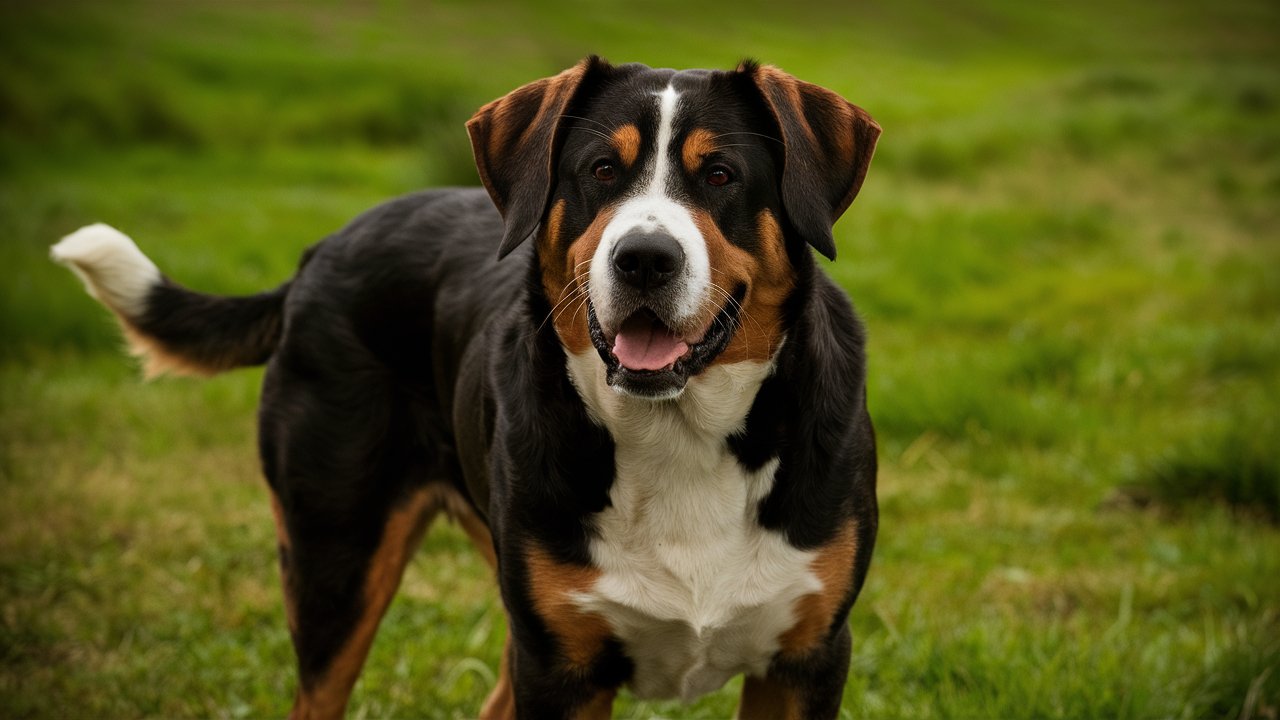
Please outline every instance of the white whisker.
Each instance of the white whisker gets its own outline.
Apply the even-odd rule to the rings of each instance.
[[[603,123],[587,117],[569,114],[560,114],[558,117],[583,121],[592,123],[601,127],[608,131],[612,132],[613,128]]]

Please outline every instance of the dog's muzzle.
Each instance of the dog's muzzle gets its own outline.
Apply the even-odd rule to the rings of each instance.
[[[678,397],[689,378],[701,372],[725,349],[737,328],[738,311],[745,289],[740,287],[709,322],[698,323],[696,311],[704,305],[698,300],[690,301],[690,292],[685,283],[685,255],[679,243],[665,231],[636,229],[620,238],[610,255],[608,291],[610,316],[601,320],[593,303],[589,303],[588,318],[591,339],[607,369],[607,383],[624,393],[657,399]]]

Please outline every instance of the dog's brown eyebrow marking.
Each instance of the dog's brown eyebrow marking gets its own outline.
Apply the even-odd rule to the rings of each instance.
[[[616,129],[611,136],[611,141],[618,153],[620,159],[625,167],[630,168],[635,162],[639,153],[641,138],[639,130],[634,124],[627,124]]]
[[[682,148],[682,159],[685,170],[691,174],[696,173],[700,167],[703,159],[717,149],[716,135],[704,128],[696,128],[687,135]]]

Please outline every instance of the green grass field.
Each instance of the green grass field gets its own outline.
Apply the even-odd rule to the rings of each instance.
[[[0,583],[0,717],[282,716],[295,684],[275,565],[274,530],[254,447],[254,414],[261,371],[142,383],[111,322],[69,273],[47,261],[47,246],[87,222],[106,221],[128,232],[171,277],[206,292],[243,293],[286,279],[302,249],[379,200],[429,185],[475,183],[462,122],[483,102],[592,53],[654,65],[728,67],[749,55],[836,90],[869,110],[886,129],[864,191],[837,229],[840,261],[825,266],[852,294],[870,330],[870,407],[880,435],[882,530],[868,585],[850,617],[856,643],[843,714],[851,718],[1274,718],[1280,712],[1280,9],[1274,2],[1022,3],[983,0],[973,3],[737,4],[732,12],[694,3],[314,3],[7,3],[0,6]],[[495,587],[460,531],[441,524],[430,534],[385,622],[351,706],[351,717],[470,717],[492,684],[504,633]],[[730,717],[737,684],[689,708],[621,699],[619,717]]]

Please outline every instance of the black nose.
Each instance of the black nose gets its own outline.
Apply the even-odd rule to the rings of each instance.
[[[680,245],[672,236],[660,231],[637,231],[630,231],[620,239],[614,249],[612,259],[613,265],[620,278],[629,285],[642,291],[661,287],[680,271],[684,262],[684,254]]]

